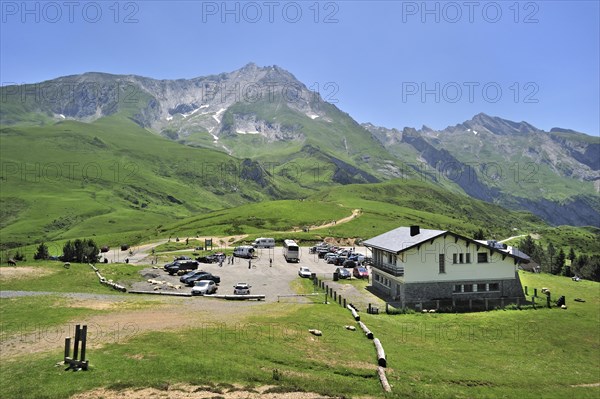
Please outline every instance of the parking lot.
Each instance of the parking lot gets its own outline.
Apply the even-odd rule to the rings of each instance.
[[[219,263],[201,263],[198,269],[209,272],[221,278],[217,294],[233,294],[233,286],[239,282],[246,282],[252,286],[251,293],[265,295],[266,302],[277,302],[279,296],[296,294],[289,285],[295,279],[299,279],[298,270],[301,266],[307,267],[321,279],[332,279],[333,273],[338,266],[326,263],[323,259],[319,259],[316,254],[309,254],[309,247],[301,247],[300,263],[288,263],[283,256],[283,248],[277,247],[272,249],[257,249],[255,258],[251,260],[240,258],[233,258],[233,264],[229,263],[229,256],[220,268]],[[161,269],[155,269],[149,267],[142,270],[141,274],[148,278],[164,281],[175,285],[182,284],[179,280],[180,276],[176,275],[171,276]],[[147,282],[134,283],[133,290],[153,290],[153,285]],[[161,291],[184,292],[191,292],[191,287],[184,286],[178,290],[168,288],[163,285]],[[358,246],[355,251],[366,254],[366,249]],[[271,267],[269,259],[273,259]],[[366,291],[364,295],[371,295]]]

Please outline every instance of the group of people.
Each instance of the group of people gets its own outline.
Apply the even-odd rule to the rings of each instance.
[[[233,255],[229,257],[226,256],[219,261],[219,267],[223,267],[223,264],[224,260],[227,260],[227,264],[229,265],[233,265],[234,263],[234,259],[235,257]],[[248,269],[251,269],[252,267],[252,259],[248,259]],[[269,260],[269,267],[273,267],[272,266],[273,261],[271,257]]]

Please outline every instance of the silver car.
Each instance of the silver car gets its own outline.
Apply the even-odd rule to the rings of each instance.
[[[246,283],[238,283],[233,287],[234,289],[234,295],[249,295],[251,286]]]
[[[215,282],[211,280],[198,280],[200,281],[196,281],[192,289],[191,294],[194,295],[205,295],[212,294],[216,292],[218,288]]]

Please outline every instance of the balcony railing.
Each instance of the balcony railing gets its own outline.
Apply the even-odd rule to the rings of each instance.
[[[381,262],[377,262],[373,261],[372,267],[380,270],[392,275],[396,277],[403,277],[404,275],[404,267],[402,266],[396,266],[389,264]]]

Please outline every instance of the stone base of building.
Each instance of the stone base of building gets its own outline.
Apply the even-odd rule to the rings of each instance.
[[[372,281],[373,288],[386,295],[390,302],[400,302],[403,306],[410,307],[420,303],[441,303],[448,304],[465,303],[469,301],[482,301],[489,305],[489,300],[501,300],[503,305],[513,303],[525,304],[525,299],[519,276],[515,272],[515,278],[511,279],[478,280],[417,283],[406,283],[398,281],[382,274],[378,275],[378,271],[374,269]]]

